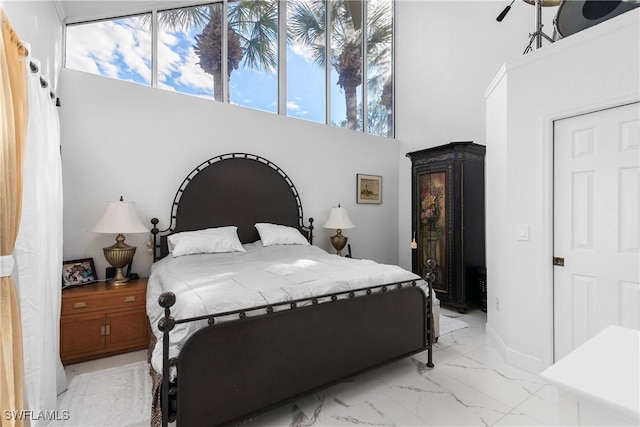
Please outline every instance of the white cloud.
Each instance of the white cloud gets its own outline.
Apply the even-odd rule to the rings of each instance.
[[[151,70],[148,64],[151,64],[151,36],[149,31],[145,29],[141,29],[130,26],[112,23],[110,36],[116,44],[116,50],[128,68],[140,75],[146,82],[150,82],[151,76]]]
[[[176,51],[178,42],[176,37],[176,42],[172,45],[164,43],[165,42],[159,39],[158,48],[158,81],[166,81],[166,78],[176,71],[178,71],[182,58]],[[176,46],[173,49],[172,46]]]
[[[204,70],[198,65],[199,59],[194,50],[191,47],[188,54],[179,68],[180,76],[175,80],[181,84],[195,88],[211,90],[213,86],[213,76],[204,72]]]
[[[169,32],[162,29],[159,29],[158,34],[158,39],[159,43],[169,46],[174,46],[178,44],[180,40],[180,39],[174,35],[175,34]]]
[[[213,86],[213,77],[205,72],[198,64],[199,60],[192,45],[194,39],[184,31],[166,32],[161,30],[158,46],[158,79],[160,87],[160,82],[164,82],[164,86],[169,86],[171,80],[180,85],[194,90],[206,92],[212,94]],[[185,42],[189,43],[189,47],[184,48]]]
[[[103,74],[113,78],[118,78],[119,69],[115,64],[103,62],[100,65]]]
[[[148,27],[141,27],[137,17],[111,20],[68,26],[66,66],[79,70],[111,77],[131,80],[124,75],[131,72],[137,75],[137,79],[149,84],[151,79],[151,35]],[[178,84],[196,91],[204,91],[211,94],[213,86],[213,77],[205,72],[198,64],[199,60],[193,48],[193,36],[183,30],[173,31],[161,30],[158,35],[158,86],[165,89],[176,90],[172,85],[172,80]]]
[[[307,110],[303,110],[301,106],[296,102],[291,100],[287,102],[287,109],[288,113],[289,113],[296,116],[304,116],[309,114],[311,113]],[[297,99],[300,100],[299,96]]]
[[[71,51],[67,51],[66,65],[70,68],[95,74],[100,74],[100,71],[97,65],[95,60],[85,54],[81,54],[78,52]]]
[[[287,110],[292,111],[299,111],[301,108],[296,102],[292,101],[288,101],[286,105],[287,106]]]
[[[67,30],[67,66],[84,71],[120,78],[118,70],[129,70],[137,74],[144,82],[149,83],[151,76],[151,70],[149,65],[151,60],[151,38],[149,29],[138,27],[138,18],[134,17],[117,20],[103,21],[69,26]],[[93,61],[93,66],[89,63]]]
[[[306,61],[304,62],[315,64],[313,56],[313,51],[307,46],[303,46],[297,43],[289,44],[289,48],[293,54],[301,57]]]
[[[175,88],[164,83],[160,81],[158,83],[158,88],[160,88],[166,90],[175,92],[176,90]]]

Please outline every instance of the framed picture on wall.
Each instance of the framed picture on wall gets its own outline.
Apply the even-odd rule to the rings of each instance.
[[[91,258],[86,258],[82,259],[63,261],[62,272],[62,288],[73,286],[83,285],[95,282],[97,281],[97,275],[93,259]]]
[[[361,174],[357,174],[357,203],[370,204],[381,204],[382,176]]]

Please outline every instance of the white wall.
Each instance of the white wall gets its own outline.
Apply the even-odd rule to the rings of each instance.
[[[535,7],[520,1],[515,2],[503,22],[497,22],[496,17],[510,2],[478,0],[459,1],[399,0],[397,4],[396,73],[396,133],[399,151],[399,264],[405,268],[411,269],[411,255],[409,244],[412,235],[411,214],[411,164],[405,153],[457,141],[472,141],[485,145],[485,103],[484,92],[503,63],[521,57],[535,26]],[[545,33],[551,35],[553,31],[552,21],[558,7],[546,7],[542,10]]]
[[[292,177],[301,193],[306,215],[314,215],[321,226],[323,211],[340,202],[352,212],[358,227],[348,233],[357,255],[402,265],[410,269],[411,212],[410,207],[410,161],[404,156],[407,152],[460,140],[471,140],[483,144],[485,137],[485,114],[484,91],[503,63],[521,56],[535,24],[535,8],[523,2],[516,2],[502,24],[494,19],[508,3],[490,0],[447,1],[399,0],[397,4],[396,53],[396,141],[364,136],[356,133],[230,106],[212,105],[207,101],[153,90],[64,70],[64,93],[62,110],[66,203],[73,204],[80,187],[85,186],[87,195],[97,192],[98,205],[120,194],[106,194],[112,186],[75,165],[74,156],[89,153],[93,157],[115,161],[116,155],[103,150],[118,144],[112,140],[125,138],[122,143],[136,148],[129,152],[123,167],[138,176],[142,167],[150,168],[158,157],[168,156],[173,143],[169,135],[178,136],[174,105],[180,105],[181,119],[188,120],[188,152],[180,170],[161,184],[172,189],[165,199],[170,199],[184,175],[207,156],[213,156],[228,151],[259,151],[293,176],[291,169],[278,158],[289,159],[293,167],[306,162],[323,178],[309,177],[301,171],[299,178]],[[84,233],[102,208],[92,206],[86,214],[68,207],[65,212],[65,258],[91,256],[102,263],[100,248],[110,241]],[[381,206],[355,205],[354,198],[355,173],[383,174],[384,201]],[[134,138],[111,130],[111,126],[120,126],[120,116],[126,117],[125,134],[133,132],[143,123],[147,133]],[[201,121],[216,127],[223,138],[213,137],[194,142],[199,133],[209,129]],[[548,34],[552,32],[551,22],[557,8],[543,8],[543,16]],[[168,215],[167,203],[155,205],[146,215]],[[336,178],[333,165],[336,160],[343,163],[342,178]],[[301,147],[295,135],[304,134],[301,151],[296,155],[286,150]],[[307,179],[315,191],[311,197],[301,186]],[[131,114],[145,116],[143,121],[129,121]],[[326,194],[325,188],[345,194],[339,197]],[[126,104],[141,104],[133,113]],[[97,106],[94,99],[104,99],[104,105]],[[230,136],[239,131],[243,133],[241,138]],[[395,213],[387,211],[395,202]],[[140,200],[136,191],[130,198]],[[327,188],[320,184],[329,178]],[[311,208],[316,202],[320,211]],[[264,142],[276,138],[278,143]],[[250,122],[251,126],[236,124]],[[96,119],[101,115],[105,123]],[[138,192],[148,191],[146,186]]]
[[[458,140],[470,140],[487,145],[487,243],[489,306],[487,331],[509,362],[536,373],[552,362],[551,171],[551,120],[638,96],[638,13],[618,17],[523,57],[522,53],[535,26],[535,7],[517,1],[502,24],[494,20],[508,1],[475,0],[461,1],[399,0],[397,4],[396,53],[396,142],[352,132],[63,69],[58,90],[57,77],[62,58],[62,29],[54,1],[1,1],[20,37],[29,43],[62,100],[61,114],[65,200],[65,259],[93,256],[101,276],[106,265],[101,248],[112,244],[113,236],[95,235],[86,231],[100,216],[105,202],[122,196],[135,202],[144,221],[155,215],[166,225],[173,196],[185,175],[204,159],[232,151],[248,151],[272,160],[292,178],[300,193],[306,217],[315,216],[317,244],[329,250],[328,232],[321,227],[332,205],[339,203],[348,208],[357,228],[347,233],[357,255],[410,268],[411,213],[410,208],[410,163],[405,153]],[[359,205],[355,202],[355,173],[383,175],[383,205]],[[151,259],[145,252],[146,235],[131,235],[127,240],[139,247],[134,270],[147,275]],[[515,224],[530,224],[530,242],[515,241]],[[550,35],[557,8],[542,8],[546,32]],[[633,25],[621,30],[619,22],[632,19]]]
[[[640,10],[636,9],[566,38],[527,57],[506,64],[487,91],[487,158],[486,167],[488,311],[487,332],[509,363],[537,374],[553,362],[553,240],[552,199],[553,121],[559,119],[640,100]],[[530,241],[516,241],[516,224],[529,224]]]
[[[331,208],[339,203],[346,207],[357,228],[345,231],[357,257],[370,258],[383,263],[397,263],[398,188],[397,145],[391,140],[272,114],[70,70],[64,68],[61,74],[62,102],[61,114],[63,155],[65,259],[93,257],[101,278],[107,265],[101,249],[112,244],[115,236],[94,234],[87,231],[100,217],[107,201],[121,197],[136,202],[139,213],[144,222],[155,216],[167,228],[172,201],[179,186],[190,171],[207,159],[230,152],[247,152],[265,157],[280,167],[292,180],[300,194],[305,216],[315,218],[315,245],[330,250],[329,235],[335,233],[322,228]],[[383,180],[383,203],[379,205],[356,204],[356,173],[381,175]],[[129,235],[126,241],[138,247],[133,269],[141,275],[147,275],[151,259],[145,252],[146,235]]]
[[[389,140],[121,82],[63,69],[58,90],[57,77],[62,58],[62,29],[54,1],[0,1],[20,37],[32,44],[33,55],[42,61],[44,70],[62,100],[61,114],[65,203],[65,259],[93,256],[101,276],[106,265],[101,248],[112,244],[113,236],[95,235],[86,231],[100,217],[105,201],[123,197],[137,202],[140,216],[146,220],[155,215],[166,225],[173,196],[185,175],[204,159],[232,151],[248,151],[271,159],[291,177],[300,193],[306,217],[316,217],[316,244],[329,250],[328,235],[321,227],[332,205],[340,203],[347,208],[358,227],[347,233],[357,255],[410,268],[411,213],[410,208],[410,164],[404,153],[459,140],[470,140],[487,145],[487,239],[489,298],[488,331],[508,361],[535,373],[550,364],[552,351],[552,295],[550,189],[550,123],[554,119],[638,96],[638,13],[618,17],[526,56],[521,56],[535,23],[535,8],[519,0],[501,24],[494,20],[508,1],[397,1],[396,65],[396,141]],[[355,173],[383,175],[383,205],[359,205],[355,202]],[[146,236],[128,236],[128,242],[138,246],[134,270],[146,275],[151,261],[145,253]],[[531,224],[531,241],[515,242],[515,224]],[[556,8],[543,8],[545,31],[550,35]],[[619,21],[635,19],[632,26],[619,31]],[[484,92],[504,63],[508,63],[493,81],[485,104]],[[492,114],[485,123],[485,108]]]
[[[40,73],[48,79],[51,88],[57,93],[58,74],[62,65],[63,39],[63,26],[55,4],[52,0],[42,1],[32,1],[0,0],[0,6],[4,8],[11,23],[21,40],[30,44],[31,48],[31,56],[40,61],[42,69]]]

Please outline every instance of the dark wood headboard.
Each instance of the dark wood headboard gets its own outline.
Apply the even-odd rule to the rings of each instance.
[[[197,166],[185,179],[179,188],[173,202],[171,212],[171,223],[167,229],[161,231],[157,228],[158,220],[152,218],[154,242],[154,261],[167,255],[166,237],[172,233],[224,226],[237,226],[239,237],[242,243],[250,243],[260,239],[254,225],[258,222],[266,222],[298,228],[312,242],[313,218],[309,219],[310,226],[304,226],[302,207],[298,193],[290,178],[278,167],[268,160],[256,155],[241,153],[231,153],[212,158]]]

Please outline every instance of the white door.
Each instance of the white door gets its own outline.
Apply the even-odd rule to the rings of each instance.
[[[627,105],[555,121],[554,126],[554,354],[556,361],[610,324],[640,329],[640,234],[639,230],[640,214],[640,103]]]

